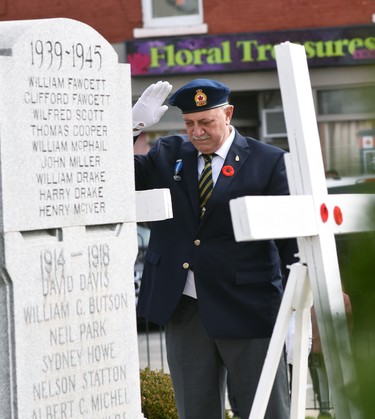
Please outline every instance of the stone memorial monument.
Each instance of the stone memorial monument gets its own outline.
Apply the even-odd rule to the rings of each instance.
[[[93,418],[120,419],[144,418],[141,411],[133,268],[137,250],[136,217],[136,199],[133,170],[133,145],[131,127],[131,92],[129,64],[119,64],[115,51],[103,37],[87,25],[68,19],[50,19],[46,20],[0,22],[0,147],[1,209],[0,352],[0,410],[2,418],[39,419]],[[148,207],[146,217],[152,218],[152,210]]]

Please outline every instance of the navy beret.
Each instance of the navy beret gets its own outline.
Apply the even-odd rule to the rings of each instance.
[[[183,86],[172,95],[169,100],[170,105],[179,107],[183,113],[189,113],[200,112],[222,106],[228,103],[228,97],[230,93],[230,89],[225,85],[218,81],[207,79],[196,79]]]

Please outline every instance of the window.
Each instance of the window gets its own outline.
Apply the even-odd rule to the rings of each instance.
[[[359,87],[343,89],[334,89],[318,91],[317,95],[318,103],[318,112],[320,116],[332,114],[341,115],[349,115],[347,114],[357,115],[364,114],[368,115],[370,114],[374,114],[375,86],[367,86],[365,87]]]
[[[373,158],[375,148],[372,147],[368,150],[363,150],[360,145],[363,132],[374,132],[375,125],[374,122],[375,115],[374,108],[375,86],[368,85],[364,87],[336,88],[317,91],[317,105],[320,137],[322,145],[324,162],[326,170],[334,170],[338,172],[340,176],[357,176],[361,174],[373,173],[374,167],[374,162]],[[365,153],[369,151],[372,153]]]
[[[207,33],[207,26],[203,22],[203,8],[202,4],[203,0],[142,0],[143,22],[143,28],[134,30],[134,37],[145,37],[158,35],[160,36],[193,34],[196,33]]]
[[[266,143],[270,143],[285,150],[289,150],[284,114],[282,106],[281,92],[278,90],[272,90],[270,91],[265,91],[260,93],[259,98],[259,103],[261,122],[260,139]]]

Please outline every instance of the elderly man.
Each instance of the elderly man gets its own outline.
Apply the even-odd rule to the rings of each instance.
[[[281,195],[289,193],[282,150],[241,135],[231,124],[234,108],[229,102],[229,88],[216,80],[197,79],[183,86],[170,97],[169,104],[180,108],[188,135],[172,135],[159,139],[147,154],[135,156],[136,189],[170,188],[174,215],[173,219],[153,223],[138,303],[138,315],[166,327],[167,355],[180,419],[223,419],[225,414],[224,401],[227,374],[242,419],[248,418],[283,293],[282,281],[286,266],[294,262],[297,249],[295,240],[244,242],[235,242],[229,206],[230,199],[248,195]],[[266,414],[268,419],[285,419],[289,417],[289,396],[286,363],[282,356]]]

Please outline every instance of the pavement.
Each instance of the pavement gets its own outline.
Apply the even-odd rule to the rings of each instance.
[[[166,356],[166,352],[164,331],[153,328],[147,333],[143,328],[138,333],[138,344],[140,368],[143,369],[147,367],[153,370],[161,370],[168,374],[169,372]],[[309,375],[306,390],[306,417],[318,418],[319,411],[314,409],[315,406],[313,389],[310,377]],[[230,409],[229,403],[227,400],[227,408]]]

